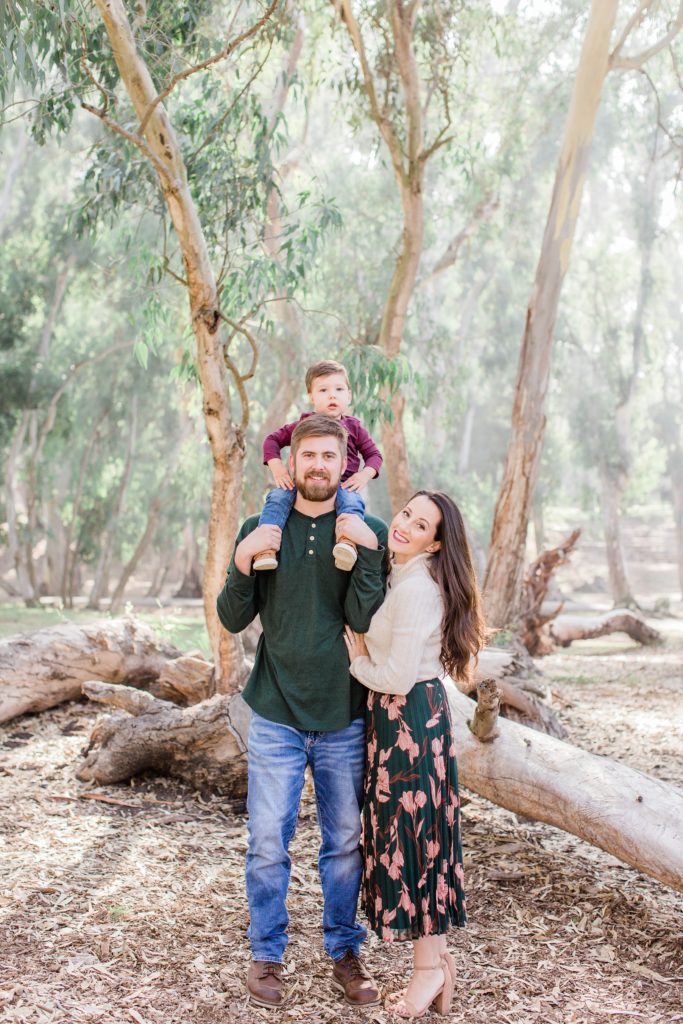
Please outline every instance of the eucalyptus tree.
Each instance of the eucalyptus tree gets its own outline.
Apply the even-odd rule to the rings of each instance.
[[[347,84],[364,98],[368,116],[377,128],[391,165],[401,204],[402,226],[391,280],[385,297],[376,341],[388,359],[394,361],[401,351],[407,315],[417,279],[425,238],[425,175],[429,160],[456,137],[455,121],[458,98],[454,93],[452,81],[457,62],[467,62],[476,32],[489,16],[481,5],[443,3],[438,0],[429,4],[389,0],[385,3],[354,3],[350,0],[332,3],[347,31],[355,56],[346,73]],[[412,491],[404,427],[405,397],[399,389],[391,400],[391,418],[384,418],[382,434],[391,504],[394,510],[404,504]]]
[[[249,243],[248,213],[262,207],[271,179],[269,143],[260,106],[248,89],[260,71],[282,23],[273,21],[280,0],[271,0],[267,5],[247,4],[228,14],[204,0],[181,7],[161,2],[140,6],[132,17],[121,0],[95,0],[54,5],[43,0],[15,0],[2,9],[0,29],[4,38],[2,92],[6,99],[18,79],[39,95],[31,114],[34,134],[40,139],[53,129],[67,130],[78,106],[96,118],[112,134],[101,141],[94,170],[96,193],[82,215],[86,225],[102,208],[138,202],[173,226],[179,257],[168,241],[159,264],[186,288],[198,376],[202,386],[204,418],[212,456],[213,476],[204,583],[205,610],[219,689],[235,689],[244,673],[240,641],[220,629],[215,609],[239,516],[245,431],[250,413],[245,384],[255,372],[258,350],[253,334],[244,323],[254,306],[253,267],[236,257]],[[238,412],[234,414],[228,379],[237,398]]]
[[[605,79],[610,71],[639,69],[660,52],[671,46],[683,25],[683,1],[672,19],[667,4],[640,0],[629,14],[617,0],[592,0],[558,161],[554,186],[532,292],[527,309],[518,365],[511,435],[493,523],[485,583],[487,615],[493,626],[504,626],[514,621],[520,612],[527,531],[540,462],[545,425],[551,351],[561,293],[568,267],[590,156],[590,150]],[[639,35],[643,23],[651,35],[643,49],[636,53],[625,51]],[[613,43],[613,32],[619,13],[624,23]]]

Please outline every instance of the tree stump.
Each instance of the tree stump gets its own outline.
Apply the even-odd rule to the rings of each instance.
[[[244,799],[247,786],[246,757],[249,710],[240,695],[233,696],[217,695],[187,708],[180,708],[169,702],[132,688],[91,680],[83,684],[83,691],[90,699],[122,710],[127,714],[115,714],[98,722],[92,732],[84,763],[77,773],[79,780],[105,784],[117,783],[149,770],[181,778],[200,790],[216,790],[230,798]]]

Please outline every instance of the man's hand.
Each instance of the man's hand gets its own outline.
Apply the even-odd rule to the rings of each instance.
[[[341,485],[343,489],[353,491],[359,491],[366,486],[367,483],[376,476],[375,470],[371,468],[365,467],[364,469],[353,474],[345,481]]]
[[[336,524],[336,540],[339,541],[342,536],[360,546],[375,550],[380,546],[377,537],[370,527],[358,516],[354,514],[345,513],[337,517]]]
[[[290,490],[294,488],[294,483],[286,467],[279,459],[273,458],[267,464],[273,476],[275,484],[279,488]]]
[[[258,527],[245,537],[235,549],[235,567],[245,575],[251,575],[252,563],[255,556],[262,551],[271,549],[276,551],[280,550],[282,533],[280,527],[266,524]]]

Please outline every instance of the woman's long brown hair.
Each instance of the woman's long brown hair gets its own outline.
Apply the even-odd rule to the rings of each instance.
[[[446,673],[456,679],[469,678],[470,658],[476,658],[485,641],[486,629],[470,548],[462,516],[456,504],[446,493],[420,490],[413,497],[424,495],[438,507],[441,517],[436,532],[436,538],[442,546],[429,558],[430,571],[441,592],[444,608],[440,661]]]

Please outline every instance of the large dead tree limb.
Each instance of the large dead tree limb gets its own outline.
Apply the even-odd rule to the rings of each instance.
[[[503,719],[498,720],[499,736],[491,743],[481,743],[467,726],[473,711],[472,701],[447,682],[447,689],[452,715],[460,781],[464,786],[500,806],[571,833],[674,889],[683,891],[683,791],[609,759],[591,754],[567,743]]]
[[[494,708],[488,708],[488,725],[499,735],[491,737],[491,729],[485,729],[486,744],[476,737],[468,724],[476,710],[472,701],[447,682],[461,782],[467,788],[512,811],[570,832],[669,886],[683,891],[683,792],[635,770],[504,719],[493,720]],[[246,746],[248,711],[240,697],[217,696],[184,710],[133,689],[94,682],[85,683],[84,690],[91,698],[130,712],[103,720],[94,730],[80,779],[105,784],[121,781],[138,772],[151,769],[179,776],[197,786],[216,788],[235,800],[246,793]]]
[[[537,657],[552,653],[556,646],[568,647],[574,640],[590,639],[617,632],[623,632],[639,643],[649,644],[658,642],[661,638],[657,630],[649,626],[639,614],[627,608],[618,608],[601,616],[568,614],[561,614],[565,602],[547,602],[546,597],[552,576],[558,567],[567,563],[581,533],[577,528],[560,545],[542,552],[529,568],[525,578],[525,605],[518,623],[520,641],[531,656]]]
[[[163,641],[149,628],[132,619],[121,619],[84,626],[68,624],[39,631],[27,636],[14,636],[0,641],[0,724],[26,712],[36,712],[80,697],[82,684],[97,674],[103,681],[147,689],[160,697],[182,704],[196,703],[207,697],[213,684],[213,666],[200,656],[185,654]]]
[[[208,699],[211,665],[199,656],[185,655],[159,641],[152,631],[128,619],[86,627],[64,626],[25,637],[11,638],[0,643],[0,720],[79,696],[82,688],[90,698],[117,708],[117,713],[97,723],[79,778],[101,784],[120,782],[142,771],[153,770],[178,776],[201,788],[214,788],[233,799],[242,799],[246,791],[246,746],[248,710],[240,696],[217,695]],[[500,717],[492,729],[500,734],[485,745],[467,727],[476,705],[448,682],[461,780],[466,787],[508,809],[568,831],[672,887],[683,890],[683,792],[629,768]],[[521,666],[514,652],[493,650],[488,658],[503,692]],[[92,681],[95,672],[109,682]],[[137,688],[121,685],[122,680],[133,681]],[[176,704],[199,701],[184,709]]]
[[[555,644],[565,647],[569,646],[574,640],[596,638],[616,632],[623,632],[636,641],[645,645],[661,642],[661,634],[653,628],[636,612],[624,608],[614,610],[598,616],[569,614],[561,615],[550,624],[550,637]]]
[[[79,779],[104,784],[121,782],[144,771],[152,770],[184,779],[199,789],[217,790],[231,798],[243,798],[247,788],[246,745],[249,711],[241,696],[230,697],[218,695],[186,709],[138,690],[92,680],[84,683],[83,692],[91,699],[123,710],[127,714],[115,714],[99,722],[92,733],[85,761],[77,774]]]

